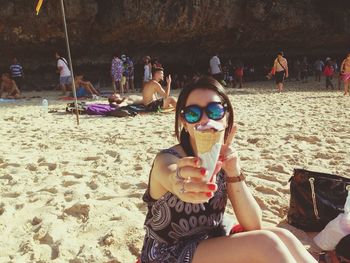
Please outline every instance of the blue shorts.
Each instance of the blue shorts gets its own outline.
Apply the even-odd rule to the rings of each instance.
[[[71,76],[62,76],[64,77],[60,77],[60,85],[68,85],[72,84],[72,80]]]
[[[76,94],[78,98],[83,97],[88,97],[90,95],[84,87],[79,87],[76,92]]]

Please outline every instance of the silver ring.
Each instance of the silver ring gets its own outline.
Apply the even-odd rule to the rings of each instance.
[[[186,192],[185,187],[185,180],[182,180],[182,187],[180,189],[180,193],[183,194]]]
[[[180,169],[182,168],[177,168],[176,173],[176,178],[181,181],[185,180],[184,179],[181,175],[180,173]]]

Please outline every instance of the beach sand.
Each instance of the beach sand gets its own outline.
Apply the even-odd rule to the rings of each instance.
[[[58,92],[32,92],[24,95],[34,95],[49,98],[49,109],[58,108],[60,112],[41,115],[41,99],[22,100],[14,103],[0,103],[0,139],[1,143],[0,162],[0,262],[114,262],[133,263],[140,254],[144,234],[143,225],[147,209],[141,198],[148,184],[148,175],[154,158],[158,151],[176,144],[174,136],[174,113],[152,114],[126,118],[80,116],[80,127],[76,126],[76,116],[64,113],[66,101],[55,100],[58,96]],[[289,203],[289,179],[294,168],[303,168],[350,176],[350,123],[349,119],[350,97],[343,97],[342,91],[325,91],[322,85],[312,81],[308,84],[286,83],[287,91],[281,94],[276,93],[272,82],[249,83],[246,88],[230,90],[230,98],[235,108],[235,119],[238,129],[234,144],[240,155],[242,168],[247,176],[247,184],[263,211],[263,218],[265,226],[278,225],[291,229],[312,253],[318,251],[309,235],[288,225],[285,220]],[[228,206],[227,213],[232,215],[232,209]]]

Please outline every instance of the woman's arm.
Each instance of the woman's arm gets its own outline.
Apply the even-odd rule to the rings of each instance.
[[[254,230],[261,229],[262,219],[262,213],[260,208],[244,181],[233,183],[227,183],[227,190],[229,199],[233,207],[237,219],[242,226],[246,230]]]
[[[262,219],[262,214],[261,210],[256,201],[249,190],[244,181],[232,183],[227,183],[227,190],[229,199],[233,207],[236,216],[239,222],[245,230],[254,230],[261,229]],[[235,135],[236,131],[236,127],[234,127],[228,137],[225,144],[222,148],[221,157],[223,162],[222,167],[225,172],[227,177],[238,177],[240,174],[240,168],[237,154],[230,145]]]

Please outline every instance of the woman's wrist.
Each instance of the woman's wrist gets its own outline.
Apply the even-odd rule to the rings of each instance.
[[[226,176],[229,177],[239,177],[241,173],[240,169],[233,169],[235,170],[225,171],[226,172]]]
[[[230,184],[235,183],[241,182],[245,181],[245,176],[242,171],[241,171],[239,175],[237,176],[230,177],[226,177],[226,183]]]

